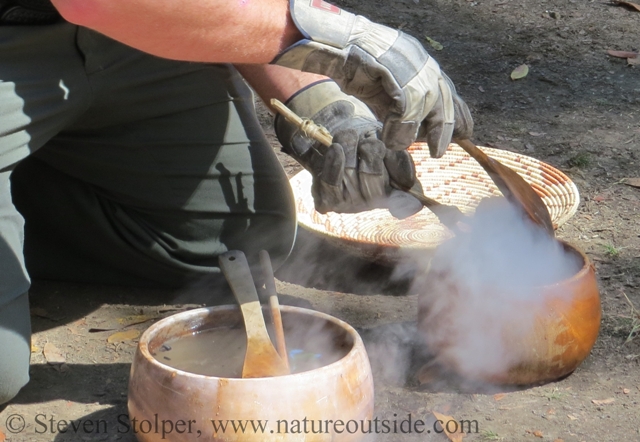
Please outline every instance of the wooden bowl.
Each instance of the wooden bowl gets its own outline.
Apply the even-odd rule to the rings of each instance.
[[[526,385],[543,383],[555,380],[573,372],[589,354],[598,336],[601,317],[601,307],[594,267],[584,253],[572,246],[561,241],[565,251],[574,255],[582,264],[578,272],[565,280],[536,288],[536,295],[543,299],[512,301],[518,313],[514,315],[491,314],[484,317],[480,314],[468,321],[467,330],[462,332],[456,317],[465,307],[465,295],[457,290],[456,283],[443,275],[428,274],[419,301],[418,326],[422,340],[435,356],[439,365],[452,370],[466,379],[494,384],[513,385]],[[462,334],[493,340],[471,348],[460,345]],[[495,360],[484,360],[495,356]],[[487,346],[481,351],[479,346]]]
[[[218,441],[355,441],[363,439],[363,433],[352,434],[338,425],[338,433],[328,422],[372,419],[374,401],[372,373],[362,340],[356,331],[343,321],[315,311],[288,306],[281,307],[285,331],[289,322],[301,321],[327,334],[336,345],[347,346],[344,357],[333,363],[312,370],[284,376],[267,378],[224,378],[194,374],[176,369],[159,362],[152,355],[163,343],[187,334],[222,326],[235,326],[243,322],[238,306],[220,306],[193,310],[177,314],[159,321],[143,333],[134,357],[129,384],[128,405],[131,422],[136,424],[138,441],[191,441],[195,440]],[[211,420],[218,422],[231,421],[267,421],[265,430],[252,431],[251,423],[245,431],[215,431]],[[322,433],[317,433],[319,420],[326,423]],[[312,420],[315,424],[315,435],[310,432]]]

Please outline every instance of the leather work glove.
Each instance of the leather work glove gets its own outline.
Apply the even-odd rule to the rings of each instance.
[[[326,128],[333,137],[333,144],[329,147],[304,135],[300,129],[280,115],[276,115],[275,124],[276,133],[285,153],[289,154],[308,170],[313,176],[312,193],[316,210],[321,213],[331,212],[352,213],[377,208],[389,208],[394,216],[403,218],[419,211],[423,207],[415,198],[391,187],[391,182],[402,188],[420,187],[415,175],[415,167],[411,157],[407,151],[390,151],[377,136],[381,126],[369,109],[360,101],[343,93],[333,81],[328,80],[315,83],[300,91],[287,102],[287,106],[300,117],[310,119]]]
[[[439,157],[444,154],[453,136],[461,138],[469,138],[473,130],[473,122],[467,105],[459,98],[451,81],[440,69],[439,65],[426,51],[418,40],[402,32],[370,21],[364,17],[352,14],[322,0],[291,0],[290,7],[292,17],[296,25],[305,38],[288,48],[275,59],[272,63],[300,70],[325,75],[333,79],[346,94],[355,96],[367,104],[379,120],[384,122],[381,138],[387,148],[394,150],[404,150],[417,139],[428,143],[431,157]]]

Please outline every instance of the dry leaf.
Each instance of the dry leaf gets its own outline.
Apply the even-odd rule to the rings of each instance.
[[[569,414],[567,416],[570,420],[574,421],[572,420],[577,420],[578,418],[579,417]]]
[[[54,344],[47,342],[44,347],[43,353],[47,362],[52,365],[58,365],[63,364],[66,360],[64,355]]]
[[[614,398],[606,398],[608,399],[598,400],[592,400],[592,403],[596,405],[606,405],[611,404],[616,401],[615,400]]]
[[[30,309],[30,312],[31,316],[35,316],[40,317],[47,319],[51,319],[48,313],[44,308],[40,307],[35,307]]]
[[[636,58],[638,57],[638,53],[631,51],[626,51],[608,50],[607,53],[611,56],[619,58]]]
[[[616,5],[625,6],[634,9],[639,12],[640,12],[640,5],[632,2],[627,1],[613,0],[612,1],[612,3]]]
[[[523,64],[514,69],[511,74],[511,79],[514,80],[522,79],[528,75],[529,69],[528,65],[524,64]]]
[[[453,417],[445,415],[432,411],[437,420],[442,422],[441,426],[447,436],[451,442],[461,442],[465,434],[462,428],[459,424]],[[456,432],[454,433],[450,433],[447,428],[447,424],[449,421],[453,421],[457,424],[455,426]],[[449,425],[449,427],[453,427],[453,425]]]
[[[433,365],[428,363],[423,366],[417,371],[417,378],[421,385],[428,384],[432,382],[438,378],[438,369]]]
[[[33,344],[31,346],[31,353],[38,353],[40,350],[40,348]]]
[[[628,394],[630,393],[630,389],[625,388],[621,391],[623,391],[623,394]]]
[[[111,335],[107,338],[107,342],[109,343],[122,342],[135,339],[141,335],[139,330],[132,329],[125,331],[117,332]]]
[[[625,178],[623,183],[630,186],[638,188],[640,188],[640,178]]]
[[[532,433],[535,437],[542,438],[544,437],[542,432],[539,430],[535,430],[537,431],[533,431],[533,433]]]
[[[128,316],[116,319],[121,324],[123,328],[129,326],[138,324],[159,318],[157,316],[145,315],[131,315],[133,316]]]
[[[444,48],[442,44],[434,40],[427,36],[425,36],[425,38],[430,45],[437,51],[443,50],[443,48]]]
[[[62,364],[53,366],[54,368],[55,369],[60,372],[65,372],[69,370],[69,366],[65,363]]]
[[[552,442],[564,442],[564,440],[562,439],[556,439]]]
[[[499,394],[495,394],[493,397],[495,401],[499,401],[503,399],[506,395],[505,393],[497,393]]]
[[[0,432],[0,442],[4,442],[6,440],[6,436],[1,430]]]

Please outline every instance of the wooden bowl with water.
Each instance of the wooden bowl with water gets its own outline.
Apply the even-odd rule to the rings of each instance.
[[[463,332],[460,320],[456,316],[465,309],[465,296],[446,275],[428,274],[421,292],[419,303],[418,326],[421,339],[435,356],[437,364],[454,372],[469,380],[492,384],[513,385],[524,385],[537,384],[555,380],[572,373],[589,354],[598,336],[601,317],[600,299],[594,267],[584,253],[567,243],[560,241],[565,251],[579,261],[579,271],[563,280],[536,288],[536,300],[514,301],[513,305],[517,310],[515,315],[505,308],[502,313],[498,305],[490,315],[479,313],[463,321],[468,327]],[[460,345],[465,338],[470,342],[475,341],[475,345]],[[496,293],[486,292],[487,300]]]
[[[357,441],[363,438],[362,432],[350,433],[346,427],[335,427],[334,421],[365,421],[372,418],[374,401],[373,380],[369,361],[361,338],[355,330],[343,321],[315,311],[288,306],[281,307],[285,334],[294,342],[306,333],[310,336],[324,336],[323,341],[308,348],[307,352],[323,352],[330,346],[336,351],[318,363],[318,367],[284,376],[264,378],[219,377],[188,372],[163,363],[158,355],[177,339],[215,328],[234,328],[244,333],[240,311],[237,306],[221,306],[193,310],[173,315],[154,324],[141,336],[131,369],[128,397],[129,415],[139,441],[189,441],[196,440],[219,441]],[[233,430],[232,420],[237,424],[247,424],[245,430]],[[220,358],[228,358],[226,354],[216,354]],[[226,431],[221,429],[223,424],[227,425]],[[296,323],[304,328],[296,329]]]

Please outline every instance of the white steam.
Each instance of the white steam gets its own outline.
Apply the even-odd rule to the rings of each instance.
[[[552,238],[542,229],[523,219],[522,213],[502,198],[491,198],[482,201],[473,217],[469,218],[470,232],[460,235],[444,244],[437,250],[431,262],[429,275],[414,288],[420,292],[420,331],[429,348],[436,353],[438,361],[447,366],[454,367],[458,373],[470,379],[487,380],[499,375],[520,361],[526,351],[527,337],[531,334],[535,319],[540,315],[544,306],[540,286],[568,278],[580,269],[581,263],[577,257],[566,252],[561,243]]]

